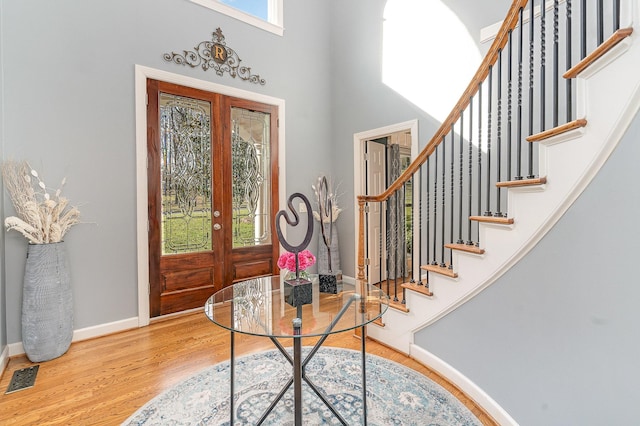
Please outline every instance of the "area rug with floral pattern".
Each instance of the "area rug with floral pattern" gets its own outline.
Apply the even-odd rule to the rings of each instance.
[[[404,366],[377,356],[366,354],[367,388],[367,425],[481,425],[480,421],[448,391],[428,378]],[[208,368],[155,397],[126,420],[122,425],[230,425],[229,400],[229,373],[230,365],[228,361]],[[234,425],[254,425],[290,378],[292,373],[292,367],[278,350],[272,350],[236,358],[235,413]],[[350,425],[363,424],[361,365],[361,352],[323,346],[305,367],[305,374],[321,391]],[[303,382],[303,425],[341,424],[307,384]],[[293,425],[293,386],[266,418],[265,425]],[[304,347],[303,355],[311,349]]]

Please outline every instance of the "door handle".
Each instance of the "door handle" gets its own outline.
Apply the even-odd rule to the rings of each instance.
[[[219,230],[221,229],[221,225],[217,223],[213,225],[213,229],[215,230]]]

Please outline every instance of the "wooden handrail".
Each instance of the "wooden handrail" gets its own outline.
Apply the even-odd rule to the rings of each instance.
[[[381,202],[386,200],[396,191],[410,179],[413,174],[417,172],[435,150],[445,136],[450,132],[451,126],[455,124],[461,114],[469,105],[471,96],[477,93],[479,85],[487,78],[490,69],[497,61],[499,53],[508,41],[509,32],[516,28],[519,18],[519,10],[527,5],[528,0],[514,0],[503,23],[486,55],[468,86],[448,116],[428,143],[403,173],[382,193],[378,195],[358,195],[357,200],[364,202]]]
[[[624,39],[632,34],[634,28],[630,27],[629,28],[619,29],[608,39],[600,45],[590,54],[581,61],[566,72],[563,76],[565,78],[575,78],[583,71],[598,59],[613,48],[615,46]]]
[[[488,76],[492,66],[497,62],[500,53],[508,41],[510,32],[518,25],[520,10],[527,6],[528,0],[514,0],[492,44],[468,86],[445,120],[427,144],[405,171],[382,193],[378,195],[357,195],[359,210],[359,229],[357,255],[357,280],[365,280],[364,241],[365,203],[370,202],[381,202],[386,200],[410,179],[426,161],[449,132],[458,119],[461,113],[469,106],[472,96],[476,94],[480,85]]]

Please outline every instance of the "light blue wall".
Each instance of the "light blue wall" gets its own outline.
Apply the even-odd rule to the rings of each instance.
[[[625,137],[591,184],[555,226],[528,255],[485,291],[446,317],[416,336],[416,343],[449,363],[481,387],[523,425],[609,425],[638,424],[638,382],[640,378],[640,290],[636,263],[640,254],[640,229],[636,223],[640,213],[640,186],[636,181],[637,161],[640,156],[640,117],[636,117]]]
[[[331,2],[331,30],[332,122],[332,148],[336,155],[331,159],[335,181],[341,182],[345,211],[340,217],[338,225],[341,235],[340,245],[342,268],[346,275],[354,276],[356,265],[354,231],[355,224],[354,215],[357,208],[354,191],[353,152],[353,134],[416,119],[419,123],[419,144],[421,149],[437,129],[440,123],[382,82],[382,54],[384,10],[388,0],[351,0]],[[461,21],[469,26],[469,33],[478,41],[480,28],[499,22],[505,15],[512,1],[504,0],[485,2],[470,2],[462,0],[442,0],[453,12],[458,13]],[[423,54],[426,45],[434,40],[411,39],[404,42],[413,45],[416,56]],[[405,79],[421,79],[428,75],[428,70],[414,69],[407,67]],[[433,58],[433,67],[447,67],[447,58]],[[407,58],[391,55],[392,60],[403,62]],[[436,43],[446,43],[451,40],[444,36]],[[451,55],[457,54],[453,49]]]
[[[47,184],[54,187],[66,176],[67,182],[64,192],[71,201],[79,204],[85,222],[70,231],[66,239],[71,266],[71,277],[75,300],[75,329],[81,329],[137,316],[136,208],[134,86],[134,65],[138,64],[284,99],[286,103],[287,192],[299,191],[311,195],[310,185],[330,161],[331,155],[326,143],[331,139],[330,120],[329,11],[323,0],[287,1],[285,12],[285,37],[273,35],[184,0],[117,0],[105,2],[74,0],[2,0],[2,86],[4,159],[27,159],[44,177]],[[191,49],[201,41],[209,39],[218,26],[222,29],[228,46],[236,50],[244,64],[267,80],[266,86],[255,85],[233,78],[165,62],[162,53]],[[6,327],[8,343],[20,342],[21,291],[27,243],[20,234],[6,233]],[[5,215],[14,214],[5,197]]]
[[[0,237],[0,355],[5,350],[7,343],[6,296],[5,263],[5,257],[4,232],[0,232]],[[3,80],[3,75],[2,58],[4,49],[3,24],[3,3],[0,1],[0,163],[3,159],[4,145],[4,113],[3,90],[4,84],[2,84]],[[0,195],[0,212],[4,212],[4,198]],[[2,183],[0,190],[4,194],[4,186]]]

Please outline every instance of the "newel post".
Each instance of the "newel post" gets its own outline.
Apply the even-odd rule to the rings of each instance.
[[[357,280],[366,280],[365,271],[365,252],[364,248],[365,244],[365,201],[358,196],[359,216],[358,233],[357,268],[358,268],[357,275]]]

